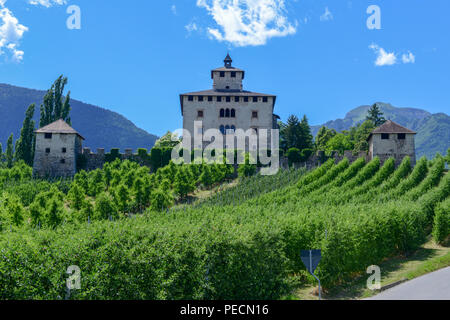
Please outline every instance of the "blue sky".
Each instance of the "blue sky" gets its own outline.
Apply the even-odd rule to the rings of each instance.
[[[284,121],[290,114],[307,115],[312,125],[345,116],[351,108],[377,101],[389,102],[396,106],[422,108],[434,113],[450,111],[450,18],[450,0],[385,0],[332,0],[165,0],[155,1],[133,0],[0,0],[0,82],[37,89],[47,89],[59,74],[67,75],[73,98],[119,112],[148,132],[161,135],[182,125],[179,101],[179,93],[211,88],[210,70],[221,65],[228,50],[237,66],[247,71],[243,89],[278,95],[275,111]],[[81,30],[71,30],[66,27],[67,9],[71,5],[78,5],[81,11]],[[370,15],[366,13],[369,4],[380,7],[381,29],[369,30],[366,22]]]

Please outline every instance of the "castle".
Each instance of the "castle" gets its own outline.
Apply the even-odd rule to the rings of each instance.
[[[277,96],[267,94],[257,93],[243,90],[242,82],[245,76],[245,71],[232,66],[232,59],[228,54],[224,61],[225,66],[211,71],[211,77],[213,81],[213,89],[204,91],[180,94],[181,110],[183,117],[183,128],[189,132],[194,133],[195,129],[199,130],[198,135],[209,129],[218,129],[223,134],[232,133],[237,129],[249,130],[257,135],[260,129],[276,129],[278,116],[273,113]],[[59,120],[35,131],[36,135],[35,152],[33,174],[38,177],[69,177],[75,175],[78,169],[93,170],[101,167],[108,160],[104,149],[97,149],[97,153],[93,153],[89,148],[82,148],[83,137],[63,120]],[[388,120],[372,132],[368,138],[369,152],[364,152],[354,156],[351,151],[346,151],[343,155],[353,161],[360,157],[365,157],[368,162],[378,156],[382,163],[392,156],[398,166],[405,156],[410,156],[412,165],[416,164],[415,147],[415,137],[416,133],[392,121]],[[123,160],[128,159],[147,165],[146,161],[139,155],[133,154],[131,149],[127,149],[124,154],[116,153],[115,157]],[[315,167],[323,161],[324,155],[321,151],[311,157],[305,165],[309,167]],[[195,128],[194,123],[202,122],[202,128]],[[344,157],[334,153],[333,157],[338,160]],[[195,148],[203,148],[205,145],[194,146],[191,140],[191,145]]]
[[[224,61],[224,66],[211,70],[211,78],[213,81],[212,89],[208,90],[180,94],[181,111],[183,118],[183,129],[190,133],[192,141],[195,134],[201,135],[209,129],[218,129],[224,135],[231,132],[232,134],[237,129],[241,129],[246,132],[250,129],[256,134],[262,129],[273,129],[277,128],[277,120],[279,117],[273,113],[275,105],[276,99],[275,95],[253,92],[244,90],[242,83],[245,77],[245,71],[241,69],[233,67],[231,58],[228,53]],[[194,145],[193,140],[190,145],[195,148],[203,148],[205,145]],[[195,121],[201,121],[202,127],[194,127]]]

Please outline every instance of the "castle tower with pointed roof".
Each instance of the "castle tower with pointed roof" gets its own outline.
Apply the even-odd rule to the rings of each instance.
[[[35,131],[36,136],[35,152],[33,170],[33,175],[37,177],[69,177],[75,175],[77,166],[76,164],[77,158],[82,152],[82,141],[84,138],[75,130],[61,119],[50,124]]]
[[[210,129],[218,129],[224,134],[240,129],[247,131],[251,128],[256,135],[262,129],[272,129],[277,128],[277,122],[278,116],[274,115],[274,108],[277,96],[270,94],[259,93],[244,90],[243,85],[243,81],[245,77],[245,71],[232,65],[233,61],[228,53],[224,61],[224,66],[211,70],[211,79],[213,80],[212,89],[181,94],[180,96],[181,110],[183,118],[183,128],[189,132],[192,138],[196,134],[202,134]],[[201,121],[203,128],[194,128],[194,121]],[[200,148],[203,146],[195,145],[194,148]]]
[[[402,126],[390,120],[388,120],[382,125],[376,128],[370,135],[368,139],[369,145],[369,159],[371,160],[377,156],[379,157],[382,163],[391,157],[394,158],[397,166],[400,164],[404,157],[409,156],[411,159],[411,164],[414,166],[416,162],[415,139],[416,132]]]

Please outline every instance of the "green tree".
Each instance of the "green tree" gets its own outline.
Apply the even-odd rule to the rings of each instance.
[[[312,149],[313,147],[313,136],[312,136],[310,127],[306,116],[305,114],[300,122],[299,128],[300,134],[299,141],[300,145],[299,146],[299,150],[301,151],[305,149]]]
[[[359,124],[356,126],[351,128],[349,133],[350,141],[352,142],[353,146],[353,153],[357,153],[361,151],[368,151],[369,147],[368,141],[367,140],[370,134],[375,128],[375,126],[372,121],[367,120],[361,124]]]
[[[289,162],[289,166],[290,166],[295,163],[299,163],[301,160],[301,153],[299,149],[295,148],[290,148],[287,152],[286,154]]]
[[[177,135],[169,131],[167,133],[155,142],[154,148],[161,148],[159,149],[166,148],[172,148],[178,145],[180,141],[180,140]]]
[[[34,158],[34,146],[35,136],[34,132],[35,128],[35,122],[33,119],[35,108],[35,104],[31,104],[27,109],[25,117],[21,131],[20,136],[16,143],[15,156],[16,160],[23,160],[27,165],[32,166]]]
[[[63,207],[63,203],[56,195],[49,200],[49,203],[48,208],[45,214],[45,219],[46,225],[52,228],[56,228],[57,226],[61,224],[63,217],[64,212]]]
[[[7,166],[8,168],[12,168],[14,160],[14,151],[13,140],[13,136],[12,132],[7,141],[6,158]]]
[[[118,218],[118,212],[117,208],[112,200],[110,196],[109,196],[104,192],[103,192],[96,198],[96,202],[94,210],[94,214],[95,218],[101,220],[105,220],[109,219],[110,216],[114,218]]]
[[[285,152],[289,149],[295,147],[299,148],[300,144],[299,140],[300,134],[300,122],[298,118],[294,115],[290,115],[288,119],[286,124],[281,124],[280,129],[280,148],[284,150]]]
[[[174,201],[173,196],[171,192],[168,192],[162,188],[158,188],[152,193],[151,200],[151,208],[156,211],[160,211],[164,210],[168,208],[172,205]]]
[[[127,186],[123,183],[118,186],[118,187],[114,194],[115,199],[118,207],[120,211],[124,213],[127,211],[129,202],[130,200],[130,194]]]
[[[366,120],[368,120],[372,122],[375,127],[377,127],[383,124],[386,120],[383,116],[383,114],[377,104],[375,103],[368,111],[368,113],[366,117]]]
[[[0,142],[0,168],[2,164],[2,162],[4,161],[4,157],[2,145]]]
[[[322,126],[319,130],[316,136],[315,143],[316,141],[316,149],[322,151],[326,150],[326,146],[329,140],[334,137],[337,133],[335,129],[330,129],[324,126]]]
[[[347,150],[352,150],[354,145],[352,143],[349,136],[344,134],[345,133],[338,133],[326,143],[326,150],[329,154],[332,151],[337,151],[341,154],[342,154]]]
[[[62,119],[70,125],[71,124],[71,120],[69,116],[70,110],[70,90],[67,94],[64,99],[64,89],[68,81],[67,77],[63,77],[62,74],[52,85],[44,97],[43,103],[40,107],[40,121],[39,126],[42,127],[47,125],[57,120]]]
[[[251,157],[249,153],[246,153],[245,155],[245,159],[244,164],[240,164],[238,168],[238,176],[241,177],[248,177],[254,175],[256,172],[257,167],[255,164],[251,164]]]
[[[450,148],[448,148],[446,158],[447,165],[450,166]],[[1,150],[1,144],[0,146],[0,152]]]
[[[76,183],[72,183],[72,185],[68,193],[68,197],[70,204],[72,208],[78,211],[81,210],[85,201],[85,194],[83,188]]]
[[[195,190],[195,187],[194,180],[190,179],[189,175],[188,174],[184,168],[181,168],[177,173],[175,177],[174,188],[175,193],[182,199],[186,197],[189,193]]]

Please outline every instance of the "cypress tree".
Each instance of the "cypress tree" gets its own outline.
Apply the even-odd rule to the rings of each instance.
[[[33,165],[34,151],[34,136],[35,122],[33,119],[35,108],[35,104],[31,104],[27,109],[26,114],[21,131],[20,136],[16,144],[15,156],[16,160],[23,160],[27,165],[31,166]]]
[[[57,120],[61,119],[71,125],[71,121],[69,116],[70,110],[70,90],[67,94],[63,100],[63,94],[65,86],[68,81],[67,77],[63,77],[62,74],[54,83],[48,91],[44,98],[43,104],[40,107],[40,122],[39,126],[42,127],[47,125]]]
[[[10,168],[13,166],[14,156],[13,136],[13,135],[12,132],[7,141],[6,157],[7,167]]]

